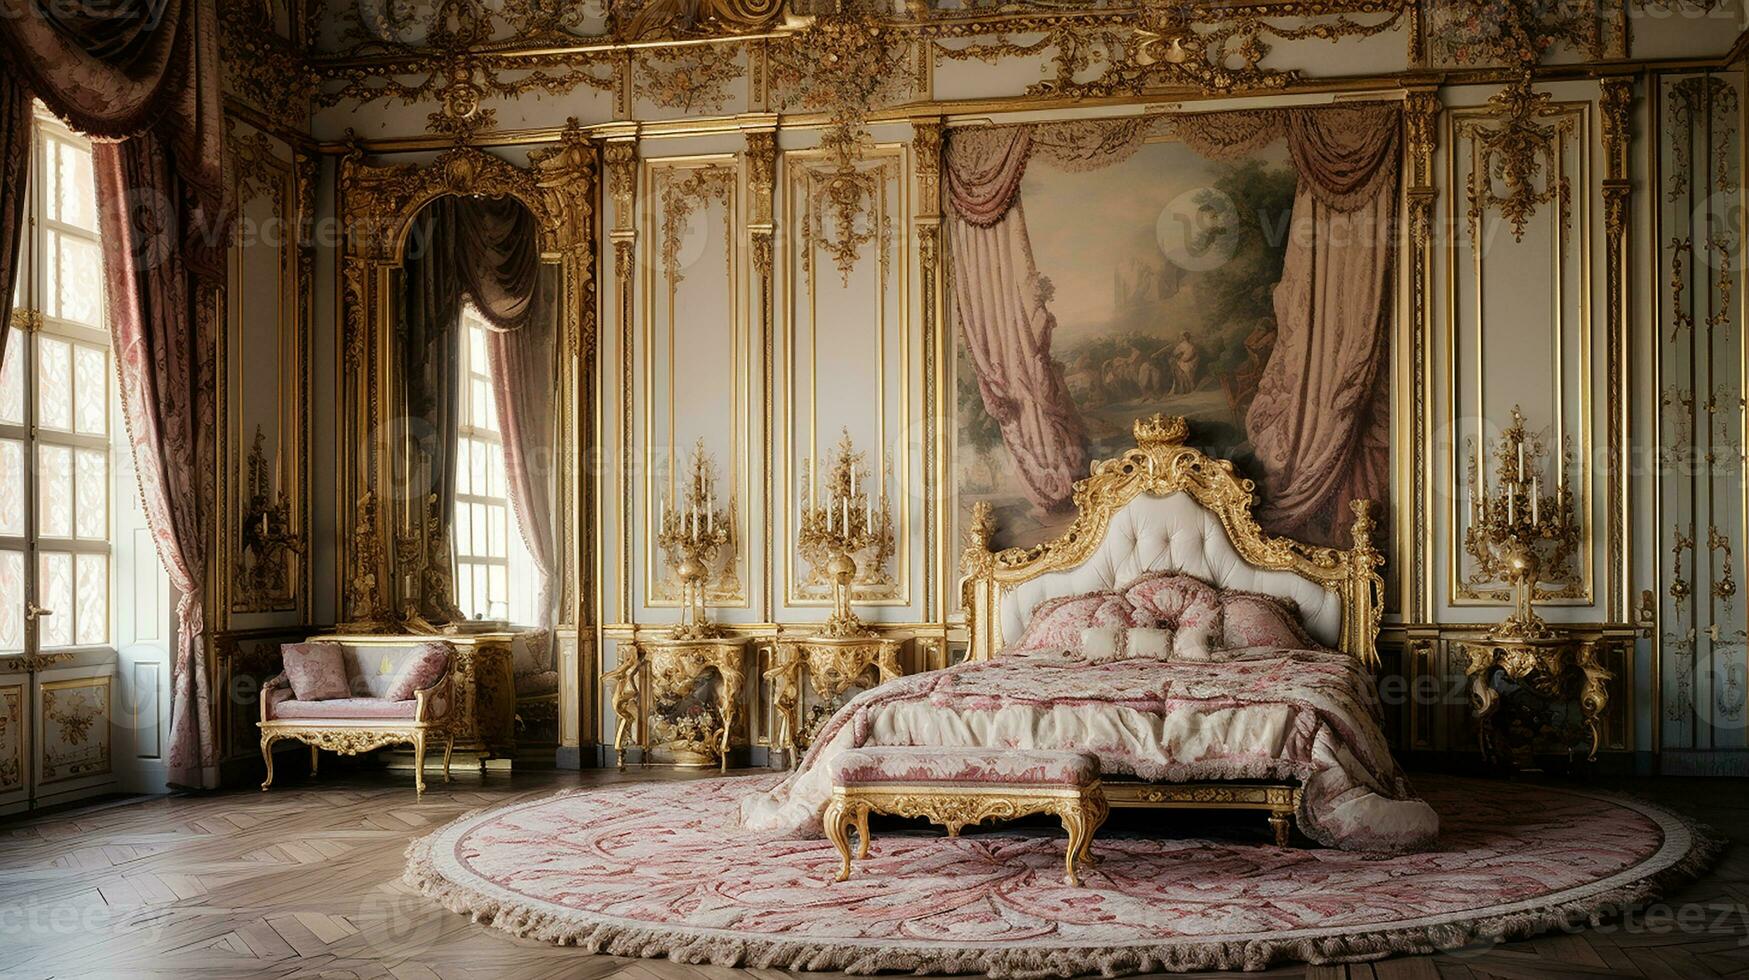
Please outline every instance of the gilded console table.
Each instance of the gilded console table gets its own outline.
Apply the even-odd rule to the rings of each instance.
[[[847,637],[817,637],[777,643],[778,663],[764,674],[773,685],[773,708],[781,727],[775,744],[786,752],[791,766],[798,762],[800,751],[806,749],[814,736],[817,724],[803,725],[801,693],[802,674],[805,670],[810,686],[822,705],[829,704],[873,670],[880,684],[902,676],[897,657],[901,641],[874,636]]]
[[[746,640],[733,638],[655,639],[634,641],[623,646],[618,667],[602,676],[613,684],[613,704],[618,717],[614,745],[618,767],[624,770],[627,736],[639,738],[643,750],[641,764],[649,765],[655,749],[667,751],[678,765],[692,767],[715,765],[725,772],[745,676]]]
[[[1575,697],[1591,740],[1588,761],[1595,761],[1601,740],[1603,715],[1609,701],[1608,683],[1615,676],[1597,661],[1597,641],[1555,630],[1545,636],[1497,637],[1484,634],[1458,638],[1458,644],[1467,659],[1466,673],[1470,682],[1470,700],[1479,731],[1480,747],[1485,757],[1496,763],[1508,762],[1512,746],[1503,746],[1496,737],[1494,715],[1500,705],[1500,695],[1491,684],[1497,671],[1543,698],[1553,700]]]

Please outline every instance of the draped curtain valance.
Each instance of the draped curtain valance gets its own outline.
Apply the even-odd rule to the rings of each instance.
[[[1034,158],[1076,173],[1128,160],[1152,137],[1174,138],[1208,159],[1237,160],[1284,140],[1298,177],[1283,274],[1273,296],[1279,336],[1244,425],[1265,475],[1265,524],[1278,532],[1334,541],[1345,521],[1347,499],[1383,497],[1388,486],[1387,357],[1392,240],[1400,155],[1400,111],[1390,104],[1209,113],[967,129],[949,134],[944,181],[957,313],[984,407],[998,425],[1028,499],[1045,512],[1065,508],[1087,461],[1085,430],[1050,347],[1055,320],[1050,311],[1047,282],[1034,264],[1020,189]]]

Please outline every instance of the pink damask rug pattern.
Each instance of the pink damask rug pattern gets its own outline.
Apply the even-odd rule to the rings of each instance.
[[[1062,833],[1029,826],[948,838],[929,832],[876,831],[871,855],[846,883],[832,882],[838,859],[830,843],[751,832],[736,826],[737,802],[778,777],[747,777],[591,789],[470,814],[411,845],[406,879],[449,907],[516,934],[618,955],[667,956],[679,961],[808,970],[974,972],[1017,977],[1196,969],[1259,969],[1279,960],[1322,962],[1464,946],[1479,938],[1519,936],[1575,923],[1648,899],[1662,886],[1703,869],[1713,847],[1697,828],[1662,808],[1616,796],[1482,781],[1421,780],[1418,786],[1441,816],[1441,837],[1433,850],[1388,856],[1315,848],[1278,848],[1248,839],[1174,838],[1167,814],[1160,835],[1116,834],[1095,841],[1101,863],[1085,871],[1083,889],[1061,883]]]

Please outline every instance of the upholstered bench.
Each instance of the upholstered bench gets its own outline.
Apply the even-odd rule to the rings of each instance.
[[[1054,814],[1060,818],[1069,838],[1065,860],[1065,882],[1078,887],[1077,861],[1092,863],[1091,839],[1108,815],[1097,757],[1084,752],[990,748],[868,746],[842,752],[832,762],[833,793],[823,816],[824,830],[843,858],[835,880],[847,880],[852,860],[848,834],[854,824],[859,835],[858,858],[867,858],[869,846],[868,816],[871,812],[910,818],[925,818],[946,827],[950,837],[957,836],[962,827],[994,819],[1012,819],[1035,814]]]
[[[265,792],[273,782],[273,746],[279,740],[296,740],[309,745],[312,776],[316,769],[319,749],[352,755],[392,745],[412,745],[417,793],[425,792],[424,757],[428,738],[444,742],[444,781],[448,782],[454,735],[451,724],[454,701],[454,648],[446,642],[420,642],[394,647],[367,647],[315,641],[282,646],[283,671],[262,685],[258,726],[267,779],[260,786]]]

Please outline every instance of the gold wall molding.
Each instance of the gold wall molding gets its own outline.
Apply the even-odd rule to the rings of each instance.
[[[847,425],[862,433],[864,419],[872,414],[874,442],[890,457],[896,496],[893,518],[897,552],[896,567],[881,569],[859,562],[854,600],[867,605],[908,605],[912,597],[911,453],[889,449],[913,410],[910,384],[919,369],[912,362],[911,236],[895,233],[910,226],[911,207],[906,145],[887,144],[867,149],[856,166],[860,182],[857,195],[866,201],[866,213],[847,215],[833,185],[843,178],[840,159],[830,147],[783,153],[784,195],[782,221],[794,246],[787,258],[785,301],[780,317],[780,364],[789,365],[780,380],[783,474],[777,504],[781,506],[786,576],[785,604],[792,607],[826,604],[829,591],[826,579],[803,570],[798,560],[798,489],[803,456],[813,463],[809,486],[821,486],[825,471],[822,435]],[[867,374],[874,388],[869,412],[860,412],[846,392],[822,399],[819,353],[836,337],[873,345]],[[865,308],[873,322],[864,328],[857,325],[858,313]],[[832,263],[839,275],[820,275],[822,261]],[[844,220],[856,222],[847,234],[834,223]],[[822,420],[822,404],[831,416]]]
[[[1406,95],[1405,113],[1407,268],[1403,279],[1407,284],[1407,344],[1397,343],[1396,350],[1410,350],[1408,396],[1412,426],[1406,440],[1408,470],[1398,469],[1401,485],[1415,488],[1410,495],[1411,521],[1399,521],[1397,555],[1413,556],[1399,576],[1404,611],[1432,619],[1433,535],[1415,534],[1415,529],[1430,527],[1433,483],[1431,452],[1435,423],[1428,406],[1433,387],[1431,345],[1432,341],[1433,241],[1438,188],[1434,167],[1442,107],[1437,90],[1413,90]],[[1402,393],[1394,401],[1394,416],[1401,418]]]
[[[1624,464],[1629,422],[1632,410],[1626,357],[1631,344],[1629,264],[1632,251],[1630,211],[1633,183],[1630,175],[1635,79],[1616,75],[1599,81],[1600,136],[1604,153],[1604,173],[1601,187],[1604,207],[1605,260],[1606,402],[1607,421],[1605,428],[1607,533],[1606,601],[1608,618],[1618,620],[1629,617],[1634,583],[1631,555],[1630,477]]]
[[[706,601],[713,605],[749,605],[744,571],[751,559],[749,536],[745,533],[752,467],[748,413],[751,398],[750,347],[740,230],[743,226],[740,162],[732,153],[701,156],[654,158],[642,160],[643,238],[655,252],[654,261],[643,262],[638,301],[642,319],[642,347],[627,347],[627,357],[642,357],[644,372],[638,408],[642,419],[641,457],[647,460],[641,515],[629,518],[632,525],[643,529],[643,595],[646,608],[671,607],[682,604],[681,583],[653,544],[660,535],[660,499],[685,494],[675,483],[683,471],[680,399],[684,386],[681,358],[702,356],[709,362],[702,376],[727,384],[732,394],[726,411],[711,411],[710,425],[727,419],[727,445],[711,445],[726,463],[724,499],[736,508],[728,520],[735,530],[721,564],[704,583]],[[719,299],[683,293],[682,286],[696,277],[698,287],[716,282],[716,273],[702,267],[682,267],[681,252],[695,236],[709,236],[723,250]]]
[[[774,420],[775,334],[773,307],[775,300],[775,250],[776,246],[775,199],[779,153],[775,130],[758,130],[746,132],[744,156],[747,175],[747,233],[754,274],[751,302],[758,308],[755,321],[760,358],[758,378],[761,402],[759,438],[764,457],[760,464],[762,513],[760,599],[762,616],[770,619],[774,595],[773,502],[775,498],[773,448],[775,436]]]
[[[1469,260],[1460,264],[1455,233],[1446,244],[1449,275],[1445,371],[1432,385],[1446,398],[1446,420],[1473,419],[1485,426],[1489,417],[1486,383],[1490,342],[1488,253],[1515,255],[1535,222],[1548,241],[1555,313],[1551,331],[1551,426],[1537,437],[1551,441],[1557,454],[1568,449],[1585,459],[1590,454],[1599,411],[1592,389],[1593,345],[1601,331],[1606,346],[1608,325],[1592,314],[1592,248],[1591,121],[1597,107],[1591,101],[1558,101],[1523,82],[1495,95],[1483,106],[1449,110],[1451,142],[1445,184],[1463,192],[1462,236]],[[1592,466],[1580,466],[1573,485],[1577,516],[1582,529],[1574,576],[1542,584],[1534,593],[1535,602],[1586,607],[1597,600],[1592,584],[1601,550]],[[1454,494],[1445,509],[1448,595],[1450,604],[1506,604],[1511,594],[1464,563],[1458,543],[1464,521]],[[1484,468],[1482,442],[1474,434],[1449,438],[1448,478],[1454,487],[1467,467]],[[1496,211],[1513,239],[1502,243],[1489,235],[1488,217]],[[1603,413],[1619,410],[1605,390]],[[1458,228],[1455,196],[1450,206],[1453,232]],[[1576,381],[1568,384],[1569,348]],[[1469,332],[1469,351],[1460,342],[1460,331]],[[1578,406],[1570,425],[1567,413],[1569,402]]]
[[[943,280],[941,177],[944,128],[941,120],[924,118],[912,120],[911,156],[916,182],[916,201],[914,227],[919,269],[918,295],[923,379],[922,471],[927,486],[948,487],[946,435],[942,421],[948,417],[945,399],[948,387],[939,376],[947,361],[944,348],[946,338],[942,323],[944,285]],[[934,617],[954,603],[947,591],[952,572],[947,548],[941,547],[948,537],[944,522],[947,508],[942,507],[939,493],[925,493],[923,504],[923,584],[924,616]]]

